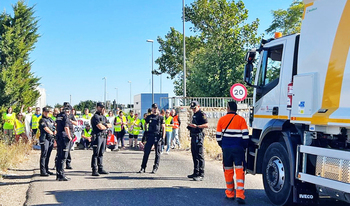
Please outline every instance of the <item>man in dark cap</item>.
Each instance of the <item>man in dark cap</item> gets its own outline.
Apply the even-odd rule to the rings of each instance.
[[[48,168],[48,165],[54,142],[54,135],[56,135],[55,127],[54,125],[54,121],[50,118],[48,116],[49,112],[49,108],[45,107],[42,110],[42,117],[39,121],[39,125],[40,135],[39,140],[41,148],[40,165],[40,176],[47,176],[55,174],[51,172],[50,172]]]
[[[71,111],[68,117],[72,124],[71,125],[70,131],[72,132],[72,139],[74,139],[74,127],[73,125],[77,126],[78,124],[78,123],[72,111],[73,109],[69,102],[64,102],[64,107],[66,107],[70,109]],[[66,161],[66,169],[73,169],[71,165],[72,160],[71,156],[71,152],[73,145],[74,147],[74,142],[72,141],[70,141],[68,151],[68,155]]]
[[[64,107],[62,112],[58,115],[56,119],[57,129],[57,157],[56,168],[57,176],[56,180],[62,181],[66,181],[71,180],[65,176],[63,166],[68,156],[68,153],[70,145],[70,141],[72,140],[73,134],[72,128],[73,128],[72,122],[70,121],[69,117],[71,110],[70,104],[69,106]]]
[[[221,148],[222,148],[223,156],[224,174],[227,188],[225,192],[227,198],[232,199],[236,197],[239,204],[245,204],[244,185],[245,176],[243,163],[245,158],[245,150],[248,145],[249,135],[248,128],[246,122],[244,118],[236,114],[237,108],[237,104],[234,101],[228,102],[227,109],[227,114],[219,119],[217,126],[216,140]],[[236,172],[236,182],[237,186],[235,192],[234,175]]]
[[[96,112],[91,119],[92,131],[92,139],[91,144],[93,148],[93,153],[91,162],[92,172],[92,176],[98,176],[101,174],[109,174],[108,172],[103,169],[103,154],[105,150],[106,146],[107,132],[108,128],[111,128],[112,126],[104,115],[105,111],[105,106],[103,102],[98,102],[96,108]]]
[[[192,120],[190,124],[189,123],[187,128],[190,130],[191,144],[191,150],[194,167],[193,174],[189,175],[188,174],[188,178],[192,178],[196,181],[202,181],[204,177],[204,168],[205,164],[204,157],[203,145],[204,141],[204,134],[203,130],[204,128],[208,128],[208,123],[207,118],[204,112],[201,111],[199,107],[200,106],[198,102],[195,101],[191,102],[190,107],[193,112]]]
[[[157,172],[159,165],[161,150],[161,148],[162,142],[165,136],[165,132],[163,132],[162,134],[160,130],[165,131],[165,129],[164,118],[157,113],[158,107],[156,103],[152,104],[152,113],[146,117],[145,122],[145,128],[148,128],[146,132],[146,142],[144,148],[144,153],[141,168],[139,172],[137,173],[144,173],[146,168],[150,152],[153,145],[154,145],[155,151],[155,159],[152,172],[153,174]]]

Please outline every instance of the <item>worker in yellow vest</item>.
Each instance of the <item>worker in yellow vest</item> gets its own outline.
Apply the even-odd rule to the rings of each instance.
[[[89,114],[89,109],[87,108],[84,109],[84,113],[82,117],[82,118],[87,119],[88,119],[88,120],[92,118],[92,114],[90,112]]]
[[[11,143],[13,140],[14,127],[15,121],[15,113],[12,112],[12,107],[9,107],[7,111],[8,112],[3,113],[3,117],[2,115],[4,122],[3,126],[4,134],[4,141],[7,143]]]
[[[89,124],[86,124],[84,129],[81,134],[81,142],[83,145],[84,146],[84,150],[86,150],[91,147],[91,142],[92,130]]]
[[[39,125],[39,122],[41,118],[42,114],[41,113],[40,107],[37,107],[35,112],[36,113],[32,115],[31,125],[32,137],[35,144],[37,143],[38,138],[37,136],[36,138],[38,129]]]
[[[136,112],[133,126],[132,134],[130,138],[131,140],[132,138],[131,142],[131,146],[132,148],[134,147],[135,149],[138,145],[138,135],[140,134],[141,126],[141,121],[138,117],[138,115]]]
[[[129,141],[129,147],[132,147],[133,137],[133,130],[135,118],[133,110],[131,110],[129,115],[127,117],[128,125]]]
[[[166,133],[165,140],[166,138],[165,142],[167,147],[166,150],[166,154],[169,154],[171,145],[172,134],[173,128],[173,118],[170,114],[170,110],[166,110],[165,115],[165,119],[164,117],[165,123],[165,131]]]
[[[128,121],[127,123],[126,117],[123,115],[123,111],[119,111],[119,115],[115,118],[114,124],[115,126],[115,134],[117,137],[118,143],[118,147],[121,148],[125,149],[124,141],[124,137],[127,130],[128,130],[127,125]]]
[[[23,116],[23,114],[22,113],[18,113],[15,122],[14,126],[15,130],[15,136],[17,143],[21,137],[26,143],[28,140],[28,138],[25,132],[25,122]]]

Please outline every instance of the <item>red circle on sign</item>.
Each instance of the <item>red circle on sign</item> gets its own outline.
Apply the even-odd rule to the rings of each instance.
[[[243,101],[247,96],[247,91],[246,87],[243,84],[237,83],[233,85],[232,86],[230,90],[230,94],[233,99],[237,101]]]

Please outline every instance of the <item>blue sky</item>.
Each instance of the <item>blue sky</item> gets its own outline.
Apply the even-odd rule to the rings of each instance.
[[[73,105],[85,100],[102,101],[104,96],[104,82],[103,77],[107,77],[107,99],[112,100],[116,99],[118,87],[118,102],[125,103],[130,103],[130,85],[127,81],[131,81],[131,91],[132,95],[151,92],[151,43],[146,43],[147,39],[154,39],[154,60],[161,55],[158,51],[159,46],[156,40],[158,36],[164,37],[172,26],[179,31],[182,31],[182,22],[181,18],[182,6],[182,0],[81,0],[27,0],[26,3],[30,6],[35,5],[36,15],[39,19],[39,31],[41,35],[35,49],[30,55],[33,62],[32,69],[36,76],[41,77],[40,85],[46,89],[48,105],[69,101],[71,96]],[[259,33],[262,33],[270,24],[272,20],[271,10],[286,9],[291,4],[293,0],[243,0],[249,12],[249,22],[256,18],[260,19]],[[172,80],[167,79],[165,74],[162,74],[162,92],[169,93],[169,96],[174,96]],[[12,13],[11,5],[15,4],[18,0],[0,0],[0,10]],[[160,92],[160,76],[154,76],[154,93]],[[185,4],[190,4],[194,0],[185,0]],[[187,32],[191,24],[186,23]],[[154,69],[159,65],[154,64]]]

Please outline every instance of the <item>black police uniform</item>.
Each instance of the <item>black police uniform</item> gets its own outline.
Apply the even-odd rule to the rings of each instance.
[[[42,117],[39,122],[39,126],[40,134],[39,140],[41,148],[40,165],[40,172],[41,176],[47,176],[50,174],[54,174],[50,172],[48,168],[48,165],[51,153],[53,148],[54,142],[54,136],[47,133],[43,128],[48,127],[53,133],[55,130],[54,122],[51,118],[43,116]]]
[[[93,153],[91,163],[93,174],[97,174],[97,167],[98,169],[98,173],[102,174],[106,174],[107,172],[103,170],[103,153],[105,152],[106,148],[107,129],[105,130],[101,130],[96,126],[100,123],[107,127],[107,123],[109,123],[108,119],[100,112],[97,111],[91,119],[92,133],[92,139],[91,144],[93,148]]]
[[[204,140],[204,134],[203,129],[199,128],[191,128],[190,130],[191,144],[191,150],[194,167],[193,177],[194,176],[199,176],[204,177],[204,169],[205,165],[204,156],[203,146]],[[205,113],[200,110],[194,114],[192,118],[192,124],[201,125],[208,123]]]
[[[162,124],[164,124],[164,119],[163,117],[159,115],[152,114],[147,116],[145,120],[148,125],[148,129],[146,137],[146,143],[144,149],[144,153],[140,172],[145,172],[145,168],[146,168],[150,152],[153,145],[154,145],[155,149],[155,159],[153,169],[152,173],[153,172],[154,174],[157,170],[159,166],[160,157],[163,138],[161,131]]]
[[[73,140],[72,142],[71,140],[69,144],[68,154],[66,162],[66,169],[72,169],[71,164],[72,159],[71,156],[71,150],[74,144]],[[69,117],[70,120],[75,121],[76,121],[76,119],[74,115],[72,114],[70,114]],[[73,124],[71,124],[71,128],[70,129],[73,134],[71,137],[73,138],[74,134],[74,128]]]
[[[70,144],[70,140],[67,133],[65,132],[64,128],[67,127],[71,130],[70,133],[71,138],[72,136],[72,130],[73,126],[69,118],[65,113],[66,112],[61,112],[57,117],[56,121],[57,127],[57,161],[56,165],[57,179],[60,180],[67,180],[67,179],[64,174],[64,171],[63,166],[68,156],[68,153]]]

